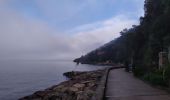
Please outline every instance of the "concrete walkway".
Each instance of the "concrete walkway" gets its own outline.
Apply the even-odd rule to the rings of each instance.
[[[140,80],[134,77],[133,76],[133,75],[124,71],[124,69],[115,69],[117,70],[112,70],[110,71],[107,85],[105,98],[107,99],[105,100],[170,100],[170,96],[165,92],[161,90],[157,89],[154,88]]]

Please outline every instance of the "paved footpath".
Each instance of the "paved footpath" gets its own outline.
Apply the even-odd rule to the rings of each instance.
[[[133,76],[133,75],[124,71],[124,69],[115,69],[117,70],[112,70],[110,71],[107,85],[105,98],[107,99],[105,100],[170,100],[170,95],[163,91],[158,89],[154,88],[140,80],[134,77]]]

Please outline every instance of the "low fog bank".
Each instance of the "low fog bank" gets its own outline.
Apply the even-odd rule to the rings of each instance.
[[[26,17],[22,15],[16,11],[11,9],[7,6],[3,5],[2,1],[0,5],[3,9],[0,9],[0,23],[1,21],[0,28],[0,58],[1,60],[8,59],[73,59],[87,53],[88,52],[110,41],[119,36],[119,32],[124,28],[128,28],[132,25],[137,23],[135,20],[131,19],[124,15],[113,16],[112,18],[105,20],[76,27],[71,30],[67,31],[67,33],[58,32],[55,28],[49,25],[44,21],[37,19],[31,19]]]

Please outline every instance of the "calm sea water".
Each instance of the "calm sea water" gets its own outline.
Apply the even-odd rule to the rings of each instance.
[[[65,72],[74,70],[81,71],[86,71],[104,68],[102,66],[86,65],[80,65],[76,67],[76,64],[70,61],[62,61],[46,60],[48,61],[42,60],[44,61],[0,61],[0,100],[16,100],[21,97],[31,94],[36,91],[38,90],[42,90],[51,86],[59,83],[67,79],[62,75]]]

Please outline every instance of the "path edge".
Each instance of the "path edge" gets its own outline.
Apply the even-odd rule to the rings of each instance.
[[[120,66],[115,66],[117,67],[112,67],[106,68],[106,69],[103,76],[102,77],[98,85],[95,93],[92,97],[91,100],[105,100],[105,96],[108,79],[109,73],[111,70],[117,69],[124,68],[126,67]]]

